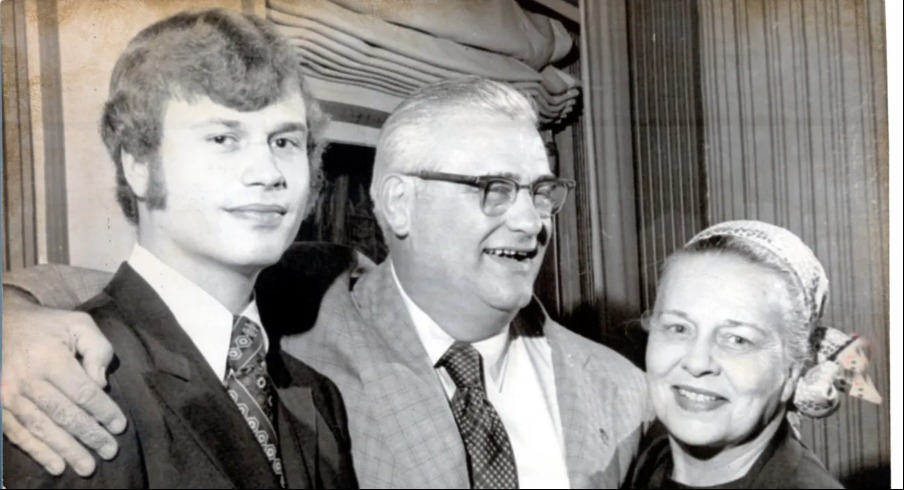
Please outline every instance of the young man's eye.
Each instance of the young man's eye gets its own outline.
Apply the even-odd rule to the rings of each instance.
[[[236,144],[237,140],[234,136],[226,134],[216,134],[208,137],[208,141],[217,145],[230,146]]]
[[[284,152],[296,152],[305,150],[304,142],[301,138],[293,137],[276,137],[271,140],[271,145],[275,151]]]

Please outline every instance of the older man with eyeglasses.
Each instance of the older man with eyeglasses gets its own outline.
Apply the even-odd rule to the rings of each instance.
[[[560,211],[574,182],[554,177],[537,125],[537,113],[530,99],[507,85],[478,78],[445,81],[424,88],[402,103],[386,121],[378,142],[371,192],[377,217],[389,245],[389,259],[352,282],[344,272],[324,292],[311,285],[311,262],[288,256],[256,285],[263,320],[284,333],[282,347],[330,377],[338,386],[347,404],[355,467],[362,487],[457,488],[615,488],[623,482],[645,425],[652,417],[641,372],[614,351],[578,336],[551,320],[533,295],[533,287],[552,233],[552,217]],[[300,327],[295,309],[315,296],[320,306],[312,328]],[[30,321],[48,312],[31,312]],[[103,408],[91,413],[104,420]]]

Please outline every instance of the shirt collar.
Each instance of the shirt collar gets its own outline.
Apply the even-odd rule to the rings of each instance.
[[[136,244],[127,263],[153,288],[173,314],[176,320],[198,349],[208,364],[222,381],[228,371],[226,364],[234,320],[232,313],[221,303],[197,285],[169,266],[143,247]],[[241,314],[262,326],[256,302],[253,297]],[[269,345],[264,331],[265,346]]]
[[[432,365],[435,365],[456,340],[443,329],[407,295],[398,278],[392,262],[390,260],[390,267],[395,284],[399,291],[420,340],[426,350]],[[485,366],[489,367],[489,373],[501,390],[507,362],[507,353],[511,344],[510,329],[508,324],[499,334],[471,344],[481,354]]]

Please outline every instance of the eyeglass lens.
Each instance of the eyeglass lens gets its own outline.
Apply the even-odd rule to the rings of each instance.
[[[503,213],[513,204],[517,197],[518,187],[514,182],[500,179],[488,182],[484,190],[483,210],[487,215],[496,216]],[[534,205],[539,215],[544,218],[550,217],[560,210],[567,196],[567,187],[558,182],[550,181],[540,183],[532,188],[532,196]]]

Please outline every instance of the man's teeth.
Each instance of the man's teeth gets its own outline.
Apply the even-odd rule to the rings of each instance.
[[[521,251],[506,249],[491,249],[486,251],[486,253],[500,257],[518,260],[524,260],[532,257],[534,254],[533,252]]]
[[[678,392],[683,396],[693,401],[700,402],[712,402],[717,400],[717,398],[713,396],[704,395],[699,393],[693,392],[688,391],[683,389],[679,389]]]

